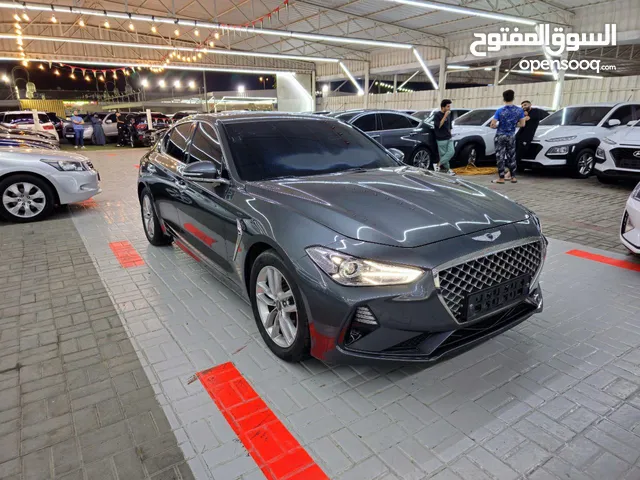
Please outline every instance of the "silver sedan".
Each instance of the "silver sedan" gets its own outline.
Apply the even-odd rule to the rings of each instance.
[[[63,205],[86,200],[101,192],[99,175],[87,158],[77,154],[44,149],[8,148],[0,148],[0,217],[12,222],[26,222],[39,220],[51,213],[55,205]]]

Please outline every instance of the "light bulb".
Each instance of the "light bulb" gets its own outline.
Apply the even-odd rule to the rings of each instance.
[[[192,61],[194,61],[194,62],[197,60],[197,56],[195,55],[193,56],[192,57]]]
[[[105,79],[106,78],[102,75],[100,75],[99,78],[100,81],[104,81]]]
[[[29,65],[28,59],[27,61],[26,59],[22,61],[22,65],[26,67]]]
[[[104,27],[108,29],[109,27],[110,29],[110,23],[107,21],[105,21],[103,25],[104,25]]]
[[[147,79],[142,79],[141,81],[141,85],[146,88],[149,84]]]
[[[69,77],[72,79],[76,79],[76,77],[74,73],[71,73]]]
[[[22,45],[18,45],[18,49],[19,51],[23,51],[24,50]]]
[[[153,33],[157,33],[157,27],[154,25],[151,26],[151,30]]]
[[[188,82],[188,85],[190,89],[194,89],[195,87],[196,86],[194,81],[192,80]]]
[[[167,85],[166,84],[165,80],[160,80],[159,82],[159,86],[162,88],[163,88]]]
[[[19,15],[18,14],[14,14],[13,18],[17,21],[19,21],[17,22],[21,21],[21,19]]]
[[[128,28],[130,29],[128,30],[134,31],[135,29],[135,28],[134,24],[130,22]]]
[[[214,33],[214,37],[217,41],[220,37],[220,34],[217,32]]]
[[[53,75],[59,76],[60,74],[59,70],[55,69],[53,73],[55,74]]]
[[[212,40],[211,42],[210,40],[209,45],[211,48],[215,47],[215,44]]]
[[[41,64],[37,67],[41,70],[44,70],[44,68],[43,64]]]
[[[85,23],[83,19],[80,19],[78,23],[80,27],[85,27]]]
[[[26,12],[25,11],[22,15],[22,17],[25,21],[29,21],[30,19]]]
[[[53,23],[57,23],[57,19],[56,19],[55,15],[52,15],[50,19],[51,22]]]
[[[87,82],[90,82],[91,80],[90,76],[88,75],[86,75],[85,78]]]
[[[15,29],[17,30],[21,30],[21,25],[19,23],[15,23],[14,26]]]
[[[23,40],[21,38],[17,38],[16,42],[17,42],[18,45],[23,45]]]
[[[174,32],[174,34],[177,38],[180,34],[180,33],[179,29],[175,29]]]
[[[198,58],[202,58],[203,54],[202,56],[202,53],[198,52],[200,53],[197,54]]]
[[[197,37],[199,37],[200,34],[198,29],[197,28],[194,32],[194,35]]]

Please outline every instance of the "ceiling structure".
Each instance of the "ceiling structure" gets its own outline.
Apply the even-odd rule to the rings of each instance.
[[[28,2],[42,6],[40,10],[23,9],[20,3],[1,1],[0,16],[0,58],[21,58],[16,39],[16,22],[20,25],[23,52],[26,58],[45,60],[129,65],[151,63],[159,66],[169,60],[169,66],[179,65],[196,70],[203,68],[226,68],[255,73],[281,71],[311,72],[317,63],[327,61],[367,61],[372,54],[388,48],[382,42],[446,49],[450,37],[504,23],[500,19],[449,11],[450,7],[462,7],[496,15],[506,15],[538,22],[570,25],[577,9],[604,2],[596,0],[451,0],[439,4],[443,10],[414,5],[404,0],[206,0],[120,0],[108,3],[72,0],[52,3]],[[573,53],[579,58],[600,57],[615,58],[620,68],[608,74],[627,75],[640,73],[640,45],[628,45],[601,51],[585,50]],[[448,81],[492,80],[495,74],[481,70],[470,72],[453,71],[449,75]],[[60,11],[64,7],[105,10],[125,13],[117,18]],[[136,14],[196,21],[193,25],[136,20]],[[470,66],[483,67],[494,65],[489,58]],[[205,28],[204,22],[219,24],[221,28]],[[421,71],[414,80],[428,80]],[[264,30],[279,32],[283,35],[263,34]],[[371,45],[356,39],[379,42]],[[50,37],[47,42],[36,37]],[[320,36],[339,37],[329,39]]]

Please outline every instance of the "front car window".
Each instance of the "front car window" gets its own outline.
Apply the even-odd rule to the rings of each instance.
[[[191,123],[184,123],[173,129],[167,136],[165,142],[165,153],[166,153],[179,161],[184,163],[186,160],[186,151],[192,125]]]
[[[246,181],[259,181],[289,176],[301,177],[334,173],[359,168],[371,169],[387,167],[395,167],[400,164],[383,149],[365,135],[353,128],[338,122],[314,118],[304,119],[288,119],[249,121],[234,121],[224,125],[227,135],[234,163],[241,178]]]
[[[480,126],[485,124],[495,114],[495,110],[487,110],[484,109],[480,110],[473,110],[461,116],[456,119],[456,126]]]
[[[190,161],[191,163],[199,161],[209,161],[215,163],[218,167],[220,169],[222,162],[222,153],[221,148],[217,134],[214,128],[207,123],[201,122],[194,133],[190,148]]]
[[[365,132],[376,131],[378,128],[376,124],[376,114],[366,114],[356,119],[352,124],[357,127],[361,130]]]
[[[390,130],[410,128],[414,126],[408,117],[402,115],[390,113],[381,113],[380,115],[382,122],[382,130]]]
[[[622,125],[625,125],[633,119],[632,109],[631,105],[626,105],[620,107],[613,112],[610,119],[616,119],[620,121]]]
[[[612,108],[610,107],[592,106],[586,107],[567,107],[557,111],[541,121],[539,125],[544,125],[583,126],[594,126],[598,124]]]

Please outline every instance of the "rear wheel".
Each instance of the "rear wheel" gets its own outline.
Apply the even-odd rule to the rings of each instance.
[[[267,250],[258,256],[252,267],[250,281],[250,297],[255,320],[261,335],[269,348],[275,355],[288,362],[298,362],[309,356],[310,337],[308,321],[300,293],[293,276],[288,268],[276,252],[272,250]]]
[[[9,221],[22,223],[41,220],[50,214],[53,209],[55,200],[55,196],[53,191],[49,184],[37,177],[30,175],[14,175],[6,178],[0,183],[0,195],[1,199],[0,208],[0,216]]]
[[[433,155],[429,149],[425,147],[419,147],[413,154],[411,161],[411,164],[416,167],[424,169],[428,169],[431,167]]]
[[[580,150],[576,156],[576,162],[572,167],[573,169],[572,173],[575,178],[585,179],[589,177],[593,173],[595,162],[594,151],[589,148],[585,148]]]
[[[159,219],[158,218],[153,207],[153,201],[149,190],[145,187],[141,195],[141,212],[144,230],[147,238],[150,243],[155,246],[162,246],[172,244],[173,239],[162,231]]]

